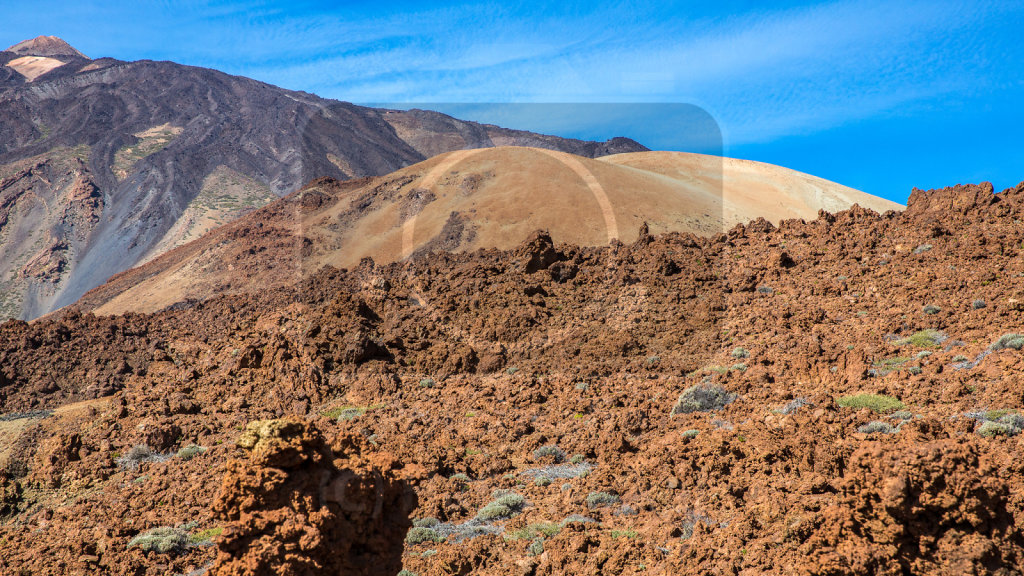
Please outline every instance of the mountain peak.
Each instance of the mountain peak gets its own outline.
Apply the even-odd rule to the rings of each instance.
[[[61,38],[54,36],[38,36],[38,37],[20,42],[4,50],[24,56],[38,56],[47,57],[68,56],[88,58]]]

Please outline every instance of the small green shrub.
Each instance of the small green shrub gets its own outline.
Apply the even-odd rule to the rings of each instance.
[[[188,544],[189,538],[186,530],[178,527],[159,527],[147,531],[134,537],[128,544],[128,548],[138,547],[145,552],[154,552],[166,554],[183,550]]]
[[[837,404],[841,407],[856,409],[867,408],[879,413],[885,413],[904,409],[905,405],[898,399],[887,395],[865,394],[856,394],[841,397],[836,400]]]
[[[438,533],[431,528],[420,526],[413,526],[407,533],[405,540],[406,543],[410,545],[415,545],[427,542],[433,543],[445,541]]]
[[[977,299],[972,302],[972,309],[976,310],[985,308],[987,305],[985,301],[981,299]]]
[[[214,538],[221,535],[224,529],[223,527],[216,527],[204,530],[189,536],[189,543],[195,545],[205,545],[211,543]]]
[[[576,454],[571,457],[570,462],[570,463],[575,464],[579,464],[583,462],[584,462],[585,457],[581,454]]]
[[[635,530],[631,529],[627,529],[625,530],[611,530],[610,534],[612,538],[618,539],[623,537],[631,539],[637,538],[638,534]]]
[[[417,574],[407,569],[403,569],[396,575],[399,576],[417,576]]]
[[[912,366],[912,367],[907,368],[907,372],[912,375],[920,375],[922,372],[922,368],[916,366]]]
[[[922,309],[923,313],[931,315],[938,314],[941,310],[941,308],[935,305],[928,304],[930,305],[925,305]]]
[[[1024,346],[1024,334],[1009,333],[1002,336],[989,347],[991,351],[997,351],[1006,349],[1021,350]]]
[[[734,358],[739,359],[743,359],[749,357],[749,351],[742,347],[737,347],[732,350],[731,355]]]
[[[607,492],[599,491],[597,492],[590,492],[586,498],[586,504],[590,509],[594,509],[603,506],[618,504],[620,500],[619,496]]]
[[[513,531],[508,535],[508,539],[533,539],[538,537],[549,538],[555,536],[560,532],[561,528],[559,524],[548,522],[543,522],[539,523],[532,523],[518,530]]]
[[[691,439],[697,437],[699,434],[699,430],[695,429],[690,429],[685,431],[681,433],[682,438]]]
[[[915,359],[920,360],[927,357],[931,356],[934,352],[927,350],[922,350],[916,354]]]
[[[748,366],[744,363],[738,363],[731,366],[730,370],[738,371],[741,372],[745,372]]]
[[[543,538],[535,538],[531,543],[528,549],[528,554],[531,556],[537,556],[544,553]]]
[[[548,486],[552,483],[551,479],[545,476],[537,476],[534,481],[537,486],[543,487]]]
[[[177,453],[177,457],[183,460],[189,460],[200,454],[206,452],[207,448],[193,444],[187,446],[180,449]]]
[[[921,254],[925,252],[929,251],[934,247],[930,244],[923,244],[916,247],[913,251],[914,254]]]
[[[723,387],[712,384],[698,384],[686,389],[681,395],[671,411],[671,415],[722,409],[736,399],[736,394],[727,392]]]
[[[953,357],[952,362],[957,363],[962,362],[966,362],[969,360],[966,356],[962,355],[957,355]]]
[[[984,437],[1009,436],[1014,436],[1020,433],[1021,429],[1007,423],[992,421],[985,421],[981,425],[977,430],[978,434]]]
[[[501,493],[496,491],[494,500],[479,510],[476,517],[479,520],[486,522],[502,519],[510,518],[517,514],[525,505],[525,499],[519,494],[509,492]]]
[[[435,381],[430,378],[425,378],[420,380],[419,386],[423,388],[433,388],[435,385]]]
[[[440,522],[437,518],[431,517],[424,517],[413,521],[413,527],[418,527],[433,528],[440,524]]]
[[[506,369],[506,373],[509,375],[513,375],[517,373],[519,370],[516,366],[511,366]]]
[[[533,457],[534,461],[552,460],[556,463],[560,463],[564,461],[566,457],[565,452],[555,445],[547,445],[537,448],[533,453]]]
[[[858,428],[858,433],[869,434],[879,433],[886,434],[893,434],[898,430],[887,422],[875,420],[863,425]]]
[[[931,329],[927,329],[916,332],[910,336],[898,340],[894,343],[899,346],[911,345],[920,348],[930,348],[938,346],[948,338],[945,333],[939,330]]]
[[[890,415],[891,418],[898,420],[908,421],[913,419],[913,414],[909,411],[904,410],[900,410],[895,412]]]

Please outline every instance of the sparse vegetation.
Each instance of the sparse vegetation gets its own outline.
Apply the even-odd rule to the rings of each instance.
[[[164,461],[173,456],[155,453],[148,445],[136,445],[130,449],[127,453],[122,456],[116,457],[115,461],[119,468],[133,471],[138,469],[143,462],[155,462]]]
[[[967,417],[977,420],[980,424],[976,430],[978,434],[985,437],[1006,436],[1015,436],[1024,430],[1024,416],[1004,409],[996,409],[966,413]]]
[[[552,461],[555,463],[560,463],[564,461],[566,457],[565,452],[555,445],[547,445],[536,449],[533,453],[533,459],[538,462],[545,461]]]
[[[431,378],[424,378],[419,381],[419,386],[423,388],[433,388],[435,385],[435,381]]]
[[[923,306],[922,310],[924,314],[933,315],[938,313],[941,311],[941,307],[934,305],[931,304]]]
[[[187,529],[180,527],[158,527],[139,534],[129,541],[128,548],[137,547],[146,552],[154,552],[162,554],[167,554],[180,551],[187,547],[189,540]]]
[[[932,250],[933,246],[930,244],[922,244],[918,246],[913,250],[914,254],[918,255],[926,252]]]
[[[488,522],[496,520],[511,518],[521,511],[526,503],[525,499],[519,494],[508,492],[495,495],[494,500],[479,510],[476,516],[478,520]]]
[[[737,347],[732,350],[731,355],[734,358],[739,359],[743,359],[749,357],[749,351],[742,347]]]
[[[802,397],[797,397],[792,400],[782,407],[779,411],[781,414],[788,415],[795,413],[801,408],[814,405],[810,401]]]
[[[993,352],[1006,349],[1021,350],[1024,346],[1024,334],[1010,333],[1002,336],[990,345],[989,349]]]
[[[909,345],[920,348],[931,348],[939,345],[948,339],[945,333],[939,330],[931,329],[927,329],[916,332],[910,336],[897,340],[895,345],[902,346]]]
[[[369,411],[384,408],[385,404],[375,404],[367,406],[352,406],[348,405],[332,408],[322,413],[327,418],[339,421],[351,421],[364,415]]]
[[[1002,422],[992,421],[985,421],[977,428],[977,433],[983,437],[1010,436],[1014,436],[1020,433],[1021,429],[1010,424]]]
[[[699,434],[699,430],[695,429],[689,429],[681,433],[681,436],[686,439],[696,438]]]
[[[735,400],[736,394],[727,392],[723,387],[711,384],[698,384],[686,389],[680,396],[677,402],[672,408],[671,415],[683,414],[703,411],[720,410]]]
[[[987,305],[985,301],[981,299],[977,299],[972,302],[972,309],[976,310],[985,308]]]
[[[215,527],[203,530],[189,536],[188,540],[190,544],[199,546],[212,544],[212,540],[223,533],[223,527]]]
[[[191,444],[178,450],[177,457],[183,460],[189,460],[207,451],[207,448],[193,444]]]
[[[444,538],[437,533],[433,528],[422,526],[414,526],[406,533],[405,542],[410,545],[416,545],[424,543],[434,543],[444,541]]]
[[[888,423],[883,421],[876,420],[867,423],[859,427],[857,431],[864,434],[873,434],[877,433],[888,434],[894,434],[897,430],[897,428]]]
[[[620,500],[619,496],[606,492],[598,491],[596,492],[590,492],[586,498],[586,503],[589,509],[594,509],[603,506],[618,504]]]
[[[538,523],[532,523],[520,529],[510,532],[506,538],[511,540],[526,539],[533,539],[538,537],[549,538],[555,536],[560,532],[562,525],[549,522],[542,522]]]
[[[840,407],[855,409],[867,408],[879,413],[885,413],[905,409],[904,404],[898,399],[894,397],[886,395],[868,394],[857,394],[840,397],[835,400]]]

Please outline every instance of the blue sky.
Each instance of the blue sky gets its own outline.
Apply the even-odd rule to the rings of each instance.
[[[555,3],[406,2],[368,3],[298,1],[73,2],[6,2],[0,45],[43,34],[59,35],[91,57],[171,60],[248,76],[288,88],[360,103],[466,103],[446,110],[519,128],[556,130],[563,135],[596,138],[627,135],[653,148],[700,150],[780,164],[904,203],[913,186],[928,188],[989,179],[999,190],[1024,180],[1024,147],[1018,141],[1024,127],[1024,44],[1018,40],[1024,12],[1023,2],[885,1],[779,2],[767,9],[762,2],[563,2]],[[647,106],[603,108],[589,106],[570,119],[565,107],[526,107],[513,112],[491,103],[621,103]],[[722,145],[700,144],[689,127],[698,108],[720,131]],[[656,103],[685,104],[665,107],[660,121]],[[559,112],[531,116],[522,110]]]

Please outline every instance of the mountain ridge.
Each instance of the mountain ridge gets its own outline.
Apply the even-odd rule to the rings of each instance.
[[[324,267],[354,268],[367,258],[383,265],[436,251],[469,252],[481,249],[512,249],[539,228],[547,231],[555,241],[587,246],[636,241],[642,226],[652,233],[677,232],[711,236],[760,218],[777,224],[786,219],[816,219],[820,210],[841,211],[858,204],[879,213],[904,208],[900,205],[805,174],[771,165],[704,155],[658,152],[641,152],[588,159],[560,152],[520,147],[496,147],[445,153],[381,177],[341,182],[327,178],[316,179],[293,194],[162,255],[143,266],[123,272],[83,296],[74,307],[100,314],[156,311],[181,302],[200,301],[223,294],[260,292],[289,284]]]
[[[630,139],[595,143],[481,125],[455,119],[436,112],[374,109],[280,88],[263,82],[210,69],[149,60],[129,62],[106,58],[24,56],[7,50],[0,53],[0,222],[6,223],[0,231],[0,317],[33,318],[70,303],[111,276],[151,258],[157,246],[172,248],[177,240],[196,236],[218,220],[227,221],[261,205],[253,199],[280,197],[321,175],[344,179],[385,174],[422,160],[436,150],[518,143],[594,155],[647,149]],[[96,206],[86,208],[69,202],[70,189],[49,186],[54,179],[77,182],[96,191]],[[214,174],[236,174],[261,190],[236,189],[241,197],[211,189]],[[76,235],[68,236],[71,221],[78,222]],[[25,269],[30,260],[51,263]],[[22,58],[50,58],[26,63]],[[52,172],[57,165],[65,169],[60,175]],[[34,215],[23,223],[19,214]]]

